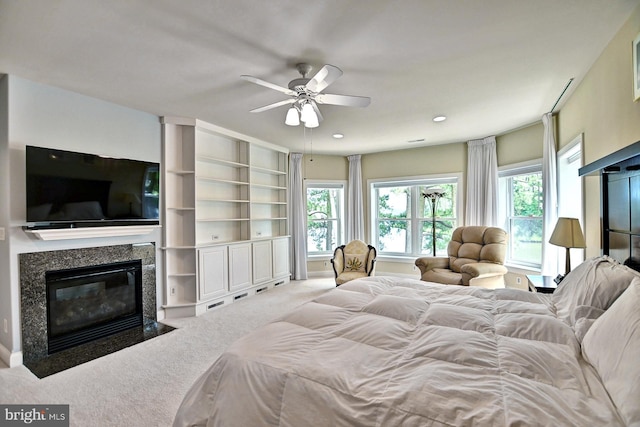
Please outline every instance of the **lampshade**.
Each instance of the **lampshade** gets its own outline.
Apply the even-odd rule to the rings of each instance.
[[[307,119],[305,123],[305,127],[310,128],[314,128],[319,126],[319,122],[317,116],[314,111],[312,111],[312,115]]]
[[[286,125],[293,126],[298,126],[300,123],[298,112],[295,107],[292,106],[288,111],[286,116],[285,123]]]
[[[445,190],[441,188],[437,187],[431,187],[426,189],[423,191],[422,196],[430,199],[436,199],[441,197],[445,194]]]
[[[310,102],[305,102],[303,106],[301,111],[300,120],[305,123],[310,120],[314,120],[315,118],[315,122],[318,122],[318,119],[313,108],[313,107]]]
[[[567,248],[586,248],[584,237],[580,225],[579,220],[575,218],[560,217],[550,238],[548,243]]]

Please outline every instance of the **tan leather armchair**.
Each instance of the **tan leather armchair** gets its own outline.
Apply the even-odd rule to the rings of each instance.
[[[374,276],[375,264],[377,253],[374,247],[359,240],[353,240],[346,245],[342,245],[336,248],[334,252],[334,256],[331,262],[335,273],[336,287],[348,281],[363,277]]]
[[[505,288],[504,276],[509,270],[503,265],[506,254],[508,234],[503,230],[496,227],[474,226],[465,226],[455,229],[447,249],[449,257],[423,257],[416,259],[415,264],[421,270],[421,280],[438,283],[491,288]]]

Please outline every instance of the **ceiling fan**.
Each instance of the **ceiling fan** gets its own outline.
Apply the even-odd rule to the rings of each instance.
[[[312,66],[305,63],[298,63],[296,68],[302,77],[290,81],[287,88],[247,75],[242,75],[241,79],[284,93],[291,98],[251,110],[251,112],[256,113],[286,105],[291,105],[286,115],[285,124],[292,126],[298,126],[302,121],[307,128],[316,128],[323,119],[317,104],[335,105],[353,107],[367,107],[370,103],[370,97],[343,95],[327,94],[321,92],[338,79],[343,73],[339,68],[332,65],[325,65],[311,78],[307,78],[307,74],[312,70]]]

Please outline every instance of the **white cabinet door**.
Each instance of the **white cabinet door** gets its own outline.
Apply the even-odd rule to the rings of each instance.
[[[251,245],[247,243],[248,244],[229,245],[229,283],[230,291],[242,290],[251,286],[252,284],[251,251]]]
[[[227,293],[228,277],[228,255],[226,246],[218,246],[199,250],[199,275],[198,279],[199,295],[199,300],[207,300],[218,297],[223,296]]]
[[[274,239],[272,242],[273,268],[273,277],[276,278],[285,277],[290,275],[289,264],[289,238],[281,238],[279,239]]]
[[[253,284],[259,284],[271,280],[272,276],[272,247],[270,239],[263,241],[255,242],[252,244],[253,248]]]

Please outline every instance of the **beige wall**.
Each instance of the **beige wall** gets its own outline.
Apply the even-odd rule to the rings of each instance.
[[[560,148],[570,142],[580,133],[584,133],[584,164],[590,163],[604,156],[640,140],[640,102],[633,102],[632,69],[632,41],[640,31],[640,5],[613,39],[562,107],[558,115],[558,142]],[[584,229],[587,248],[585,255],[589,257],[599,255],[601,250],[600,227],[600,193],[599,176],[589,176],[584,179],[585,215]]]
[[[454,143],[443,145],[422,147],[363,155],[362,162],[363,182],[369,179],[380,178],[388,178],[459,172],[466,168],[466,143]]]
[[[504,166],[542,158],[543,154],[543,145],[542,145],[544,129],[542,122],[540,121],[533,124],[496,137],[496,147],[498,166]]]
[[[303,157],[303,178],[313,180],[348,180],[348,161],[346,157],[342,156],[314,155],[316,154],[310,155],[305,154]]]

